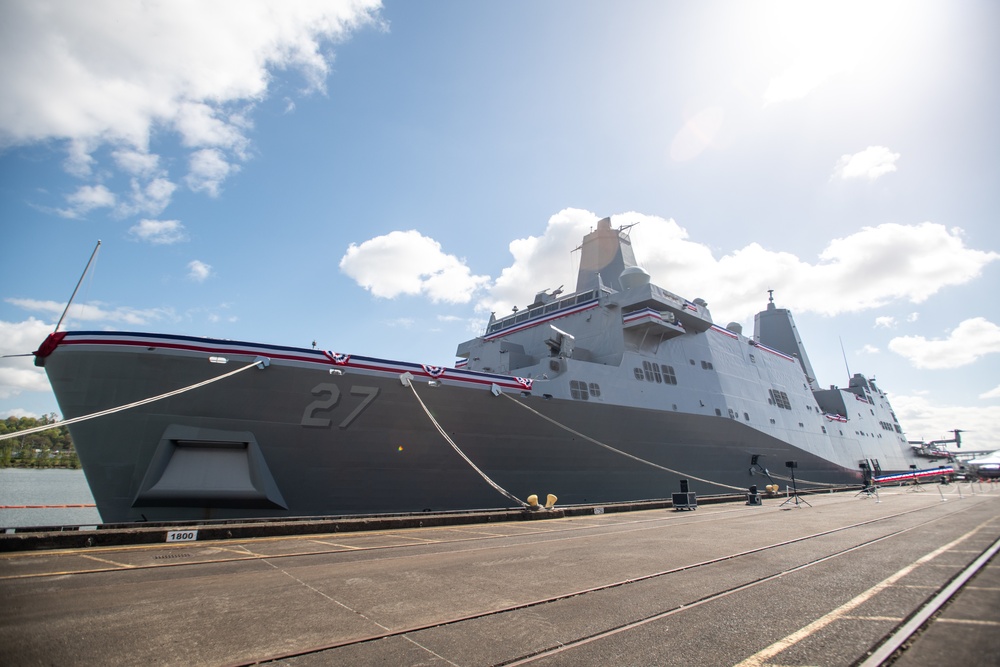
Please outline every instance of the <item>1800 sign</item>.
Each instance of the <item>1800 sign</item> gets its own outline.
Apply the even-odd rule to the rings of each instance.
[[[309,427],[329,427],[332,423],[332,419],[321,415],[335,409],[341,398],[341,389],[334,383],[320,383],[310,391],[317,399],[305,407],[300,424]],[[350,395],[364,397],[358,406],[337,425],[341,429],[346,429],[375,399],[380,391],[377,387],[363,386],[352,386],[349,391]]]

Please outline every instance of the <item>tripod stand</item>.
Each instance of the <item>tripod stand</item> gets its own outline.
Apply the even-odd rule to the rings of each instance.
[[[801,507],[802,504],[812,507],[806,500],[800,498],[797,489],[794,471],[797,466],[797,462],[793,461],[788,461],[785,465],[790,469],[792,485],[792,492],[788,499],[779,506],[780,507],[793,502],[796,507]]]

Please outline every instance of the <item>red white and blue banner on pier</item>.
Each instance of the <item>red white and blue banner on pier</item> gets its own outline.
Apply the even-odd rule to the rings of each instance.
[[[914,470],[906,472],[882,475],[873,478],[875,482],[880,483],[902,482],[912,480],[950,475],[954,473],[954,467],[950,466],[944,466],[931,469]]]

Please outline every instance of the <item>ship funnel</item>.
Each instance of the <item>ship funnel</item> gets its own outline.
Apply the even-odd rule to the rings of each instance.
[[[616,229],[612,228],[610,218],[603,218],[598,223],[596,229],[585,236],[579,249],[582,251],[576,291],[580,292],[598,287],[600,278],[604,284],[618,291],[624,291],[620,276],[627,268],[637,266],[628,232],[629,226]]]

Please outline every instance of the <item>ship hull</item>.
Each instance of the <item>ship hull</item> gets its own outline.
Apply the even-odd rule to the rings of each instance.
[[[774,475],[788,473],[784,463],[794,459],[800,485],[859,482],[861,473],[844,461],[831,461],[732,419],[607,404],[546,398],[518,387],[514,379],[388,362],[345,360],[327,352],[188,339],[113,340],[71,335],[42,360],[65,419],[87,415],[200,383],[263,358],[261,365],[195,390],[72,425],[70,431],[104,522],[309,516],[496,508],[516,505],[484,477],[517,498],[554,493],[562,504],[602,503],[670,497],[684,478],[698,494],[735,492],[770,481],[751,469],[752,455]]]

